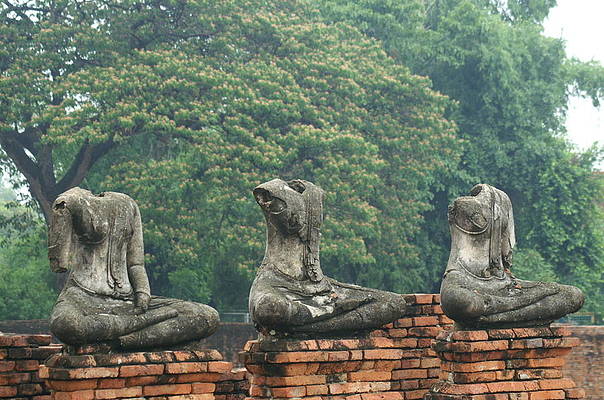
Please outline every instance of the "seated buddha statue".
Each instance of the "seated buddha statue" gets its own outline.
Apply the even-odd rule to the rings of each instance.
[[[50,331],[67,345],[79,345],[103,343],[114,349],[168,348],[172,346],[191,344],[212,334],[218,328],[219,318],[217,311],[206,305],[151,295],[149,281],[144,265],[143,233],[139,209],[135,201],[125,194],[110,192],[94,195],[90,191],[79,188],[73,188],[59,195],[52,205],[52,219],[49,231],[49,244],[48,253],[51,269],[55,272],[70,272],[50,316]]]
[[[323,191],[310,182],[301,180],[287,181],[275,179],[258,186],[253,190],[253,194],[265,217],[267,226],[267,239],[265,255],[252,285],[249,300],[250,315],[258,330],[265,335],[308,337],[313,336],[336,336],[371,330],[398,319],[404,315],[406,303],[402,295],[339,282],[324,275],[321,268],[319,253],[321,230],[323,219]]]
[[[461,328],[474,329],[546,326],[555,320],[580,309],[584,301],[584,296],[580,289],[572,286],[549,282],[527,281],[516,278],[512,272],[512,255],[515,244],[515,235],[513,214],[511,201],[503,191],[486,184],[478,184],[472,188],[470,195],[457,198],[449,207],[448,214],[452,243],[450,255],[441,286],[441,301],[444,312]]]

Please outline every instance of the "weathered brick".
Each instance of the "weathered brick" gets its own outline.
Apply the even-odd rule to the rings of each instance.
[[[487,331],[481,330],[475,330],[471,331],[455,331],[451,332],[449,336],[450,340],[455,341],[484,341],[489,339],[489,335],[488,335]]]
[[[210,393],[214,393],[214,392],[216,388],[216,384],[212,383],[196,382],[197,383],[192,383],[192,388],[191,393],[195,394]]]
[[[164,364],[142,364],[140,365],[126,365],[119,367],[119,376],[122,377],[146,376],[149,375],[160,375],[164,373]]]
[[[381,381],[386,381],[392,379],[392,373],[389,371],[382,371],[370,370],[368,371],[364,371],[350,372],[348,375],[349,381],[366,381],[370,382]]]
[[[94,389],[97,387],[98,379],[85,379],[83,380],[47,380],[46,382],[49,387],[54,390],[62,392],[79,391],[89,389]]]
[[[95,394],[93,390],[82,390],[84,391],[70,392],[57,392],[53,393],[53,400],[91,400],[95,399]]]
[[[95,399],[111,399],[128,398],[141,396],[143,392],[143,388],[140,386],[133,386],[135,387],[130,387],[107,389],[95,389]]]
[[[177,395],[182,394],[187,394],[191,393],[192,388],[191,384],[187,383],[181,384],[173,384],[161,385],[147,386],[143,387],[143,395],[146,396]]]
[[[532,400],[560,400],[565,399],[565,392],[562,390],[554,390],[550,391],[543,391],[531,392],[529,395],[529,399]]]

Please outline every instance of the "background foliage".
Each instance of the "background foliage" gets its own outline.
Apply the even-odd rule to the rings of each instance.
[[[0,34],[0,144],[5,153],[1,165],[16,186],[28,185],[42,212],[63,187],[78,184],[94,191],[124,191],[137,200],[143,214],[148,269],[154,293],[206,302],[222,310],[246,309],[248,288],[264,249],[264,222],[251,196],[252,187],[274,177],[305,178],[326,189],[326,221],[322,246],[322,264],[327,273],[345,281],[402,292],[437,292],[449,247],[445,206],[477,182],[486,182],[505,190],[513,201],[519,242],[514,271],[522,278],[553,280],[580,285],[588,294],[587,310],[602,312],[604,242],[601,211],[602,183],[593,167],[600,154],[597,148],[579,154],[565,141],[563,125],[568,94],[577,93],[601,100],[604,70],[600,65],[566,59],[563,42],[541,36],[541,24],[555,1],[508,1],[506,7],[496,0],[358,0],[302,0],[272,4],[257,0],[202,1],[182,0],[141,0],[90,2],[38,0],[2,3]],[[37,282],[23,294],[0,290],[15,318],[43,316],[54,298],[44,259],[43,226],[27,232],[14,228],[0,254],[2,283]],[[13,156],[19,148],[31,161]],[[28,181],[19,181],[19,170]]]

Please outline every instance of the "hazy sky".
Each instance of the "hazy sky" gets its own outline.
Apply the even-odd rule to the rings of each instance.
[[[563,38],[566,42],[567,55],[585,61],[596,60],[604,65],[604,24],[602,20],[604,13],[604,0],[558,0],[558,5],[551,12],[545,23],[545,35],[558,38]],[[577,145],[580,150],[590,146],[595,140],[604,145],[604,106],[594,108],[590,99],[572,98],[569,104],[566,126],[570,140]]]

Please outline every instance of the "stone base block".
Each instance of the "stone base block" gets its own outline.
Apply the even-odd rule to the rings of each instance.
[[[144,399],[165,400],[169,399],[214,400],[217,386],[223,380],[237,377],[231,376],[232,363],[223,361],[220,352],[213,350],[199,350],[195,351],[176,351],[94,354],[71,355],[67,354],[58,354],[50,358],[41,372],[51,390],[52,399],[57,400],[76,399],[80,400],[95,399]]]
[[[440,296],[429,294],[407,295],[408,316],[369,333],[367,337],[359,338],[302,340],[267,338],[247,343],[240,356],[250,374],[250,400],[286,398],[322,399],[387,400],[421,399],[431,385],[438,380],[440,360],[430,346],[435,337],[453,322],[443,315],[438,302]]]
[[[424,400],[507,400],[580,399],[585,397],[584,390],[577,388],[573,380],[563,377],[564,356],[580,343],[578,339],[570,336],[570,331],[565,327],[544,328],[499,329],[468,331],[452,331],[439,334],[433,346],[441,361],[440,381],[430,389]]]
[[[39,374],[40,365],[50,356],[62,350],[60,345],[51,345],[52,336],[48,335],[6,334],[0,334],[0,398],[45,400],[50,399],[49,392]]]

